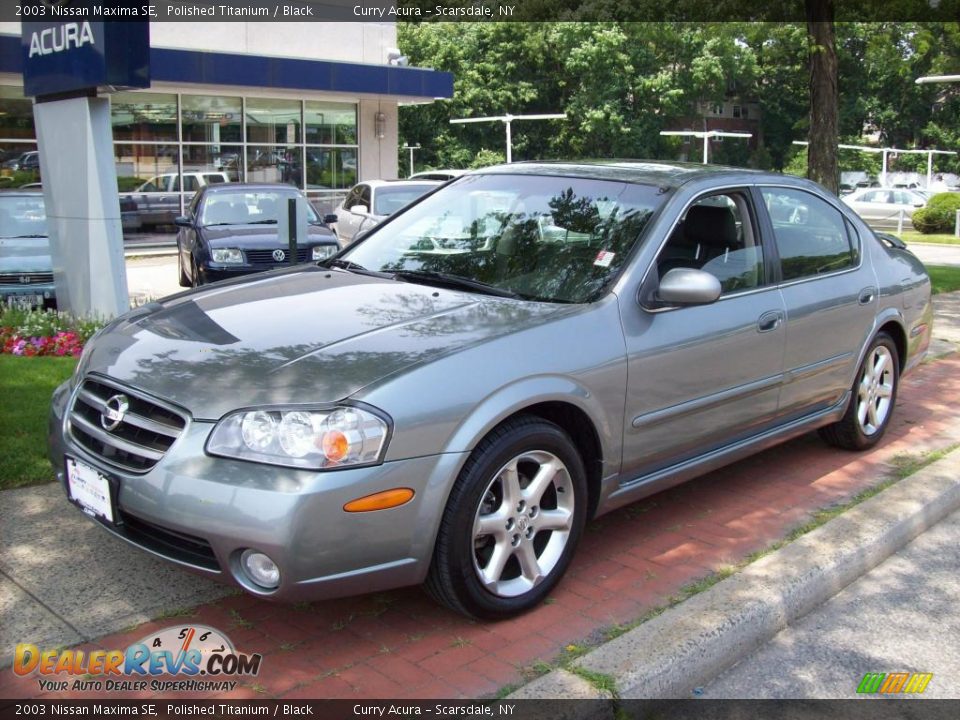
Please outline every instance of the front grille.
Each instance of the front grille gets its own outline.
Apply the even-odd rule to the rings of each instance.
[[[243,250],[246,254],[247,260],[250,264],[266,264],[275,265],[289,262],[288,248],[282,248],[285,257],[283,261],[278,261],[273,258],[274,249],[263,249]],[[297,253],[297,262],[306,262],[310,256],[311,248],[298,248]]]
[[[171,407],[165,407],[139,393],[100,378],[87,378],[77,393],[69,415],[69,430],[71,438],[89,452],[110,464],[132,472],[146,472],[156,464],[182,432],[186,424],[186,418]],[[111,425],[107,415],[108,403],[115,395],[126,401],[127,409],[119,423],[109,431],[103,424]],[[112,403],[115,410],[119,399]]]
[[[132,542],[165,557],[219,572],[220,566],[211,545],[202,538],[158,526],[121,510],[119,514],[120,526],[116,530]]]
[[[11,273],[0,273],[0,284],[21,284],[26,285],[45,284],[49,284],[53,283],[53,272],[33,272]]]

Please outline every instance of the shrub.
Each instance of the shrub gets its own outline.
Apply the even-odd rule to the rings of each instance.
[[[954,228],[957,210],[960,209],[960,193],[947,192],[934,195],[924,208],[917,209],[912,216],[912,223],[915,229],[924,234],[952,232]]]

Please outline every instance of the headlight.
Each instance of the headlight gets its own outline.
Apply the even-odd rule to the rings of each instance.
[[[389,430],[388,422],[382,417],[360,407],[345,406],[325,410],[281,409],[254,409],[237,412],[223,418],[216,426],[207,442],[206,450],[209,454],[271,464],[313,469],[328,469],[375,464],[381,461]]]
[[[244,260],[241,250],[237,248],[215,248],[211,250],[211,257],[213,262],[224,264],[242,264]]]
[[[311,257],[314,261],[326,259],[334,255],[339,249],[334,245],[322,245],[320,246],[314,246],[312,249]]]

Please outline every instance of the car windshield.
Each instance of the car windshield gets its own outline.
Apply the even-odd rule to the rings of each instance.
[[[26,196],[0,196],[0,236],[9,238],[18,237],[47,237],[47,228],[44,201],[41,196],[32,197]]]
[[[237,191],[235,192],[219,192],[208,195],[202,208],[201,224],[206,225],[276,224],[281,214],[286,212],[287,200],[298,196],[293,192],[270,191]],[[311,206],[307,202],[308,222],[314,223],[319,222],[319,218]]]
[[[653,186],[601,180],[547,176],[493,174],[464,176],[377,229],[344,255],[342,259],[366,270],[397,273],[415,281],[417,273],[450,276],[488,285],[502,292],[542,301],[580,303],[595,300],[623,265],[655,210],[664,202],[666,195]]]
[[[373,215],[390,216],[437,186],[433,183],[424,183],[419,185],[385,186],[377,188],[374,197]]]

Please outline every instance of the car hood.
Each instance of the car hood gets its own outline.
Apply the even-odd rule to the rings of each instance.
[[[117,320],[91,343],[80,372],[98,372],[187,408],[197,419],[215,419],[236,408],[260,405],[330,403],[347,398],[368,385],[409,368],[505,334],[521,331],[576,306],[517,301],[313,267],[305,269],[285,270],[176,295],[134,311]]]
[[[277,225],[238,225],[206,226],[201,229],[203,238],[214,247],[238,247],[243,249],[252,248],[267,249],[288,247],[288,241],[286,237],[281,239],[278,234]],[[325,242],[336,243],[336,238],[330,230],[323,226],[308,226],[308,242],[315,243]]]
[[[29,272],[52,272],[52,267],[49,242],[47,237],[39,237],[35,238],[0,238],[0,273]]]

